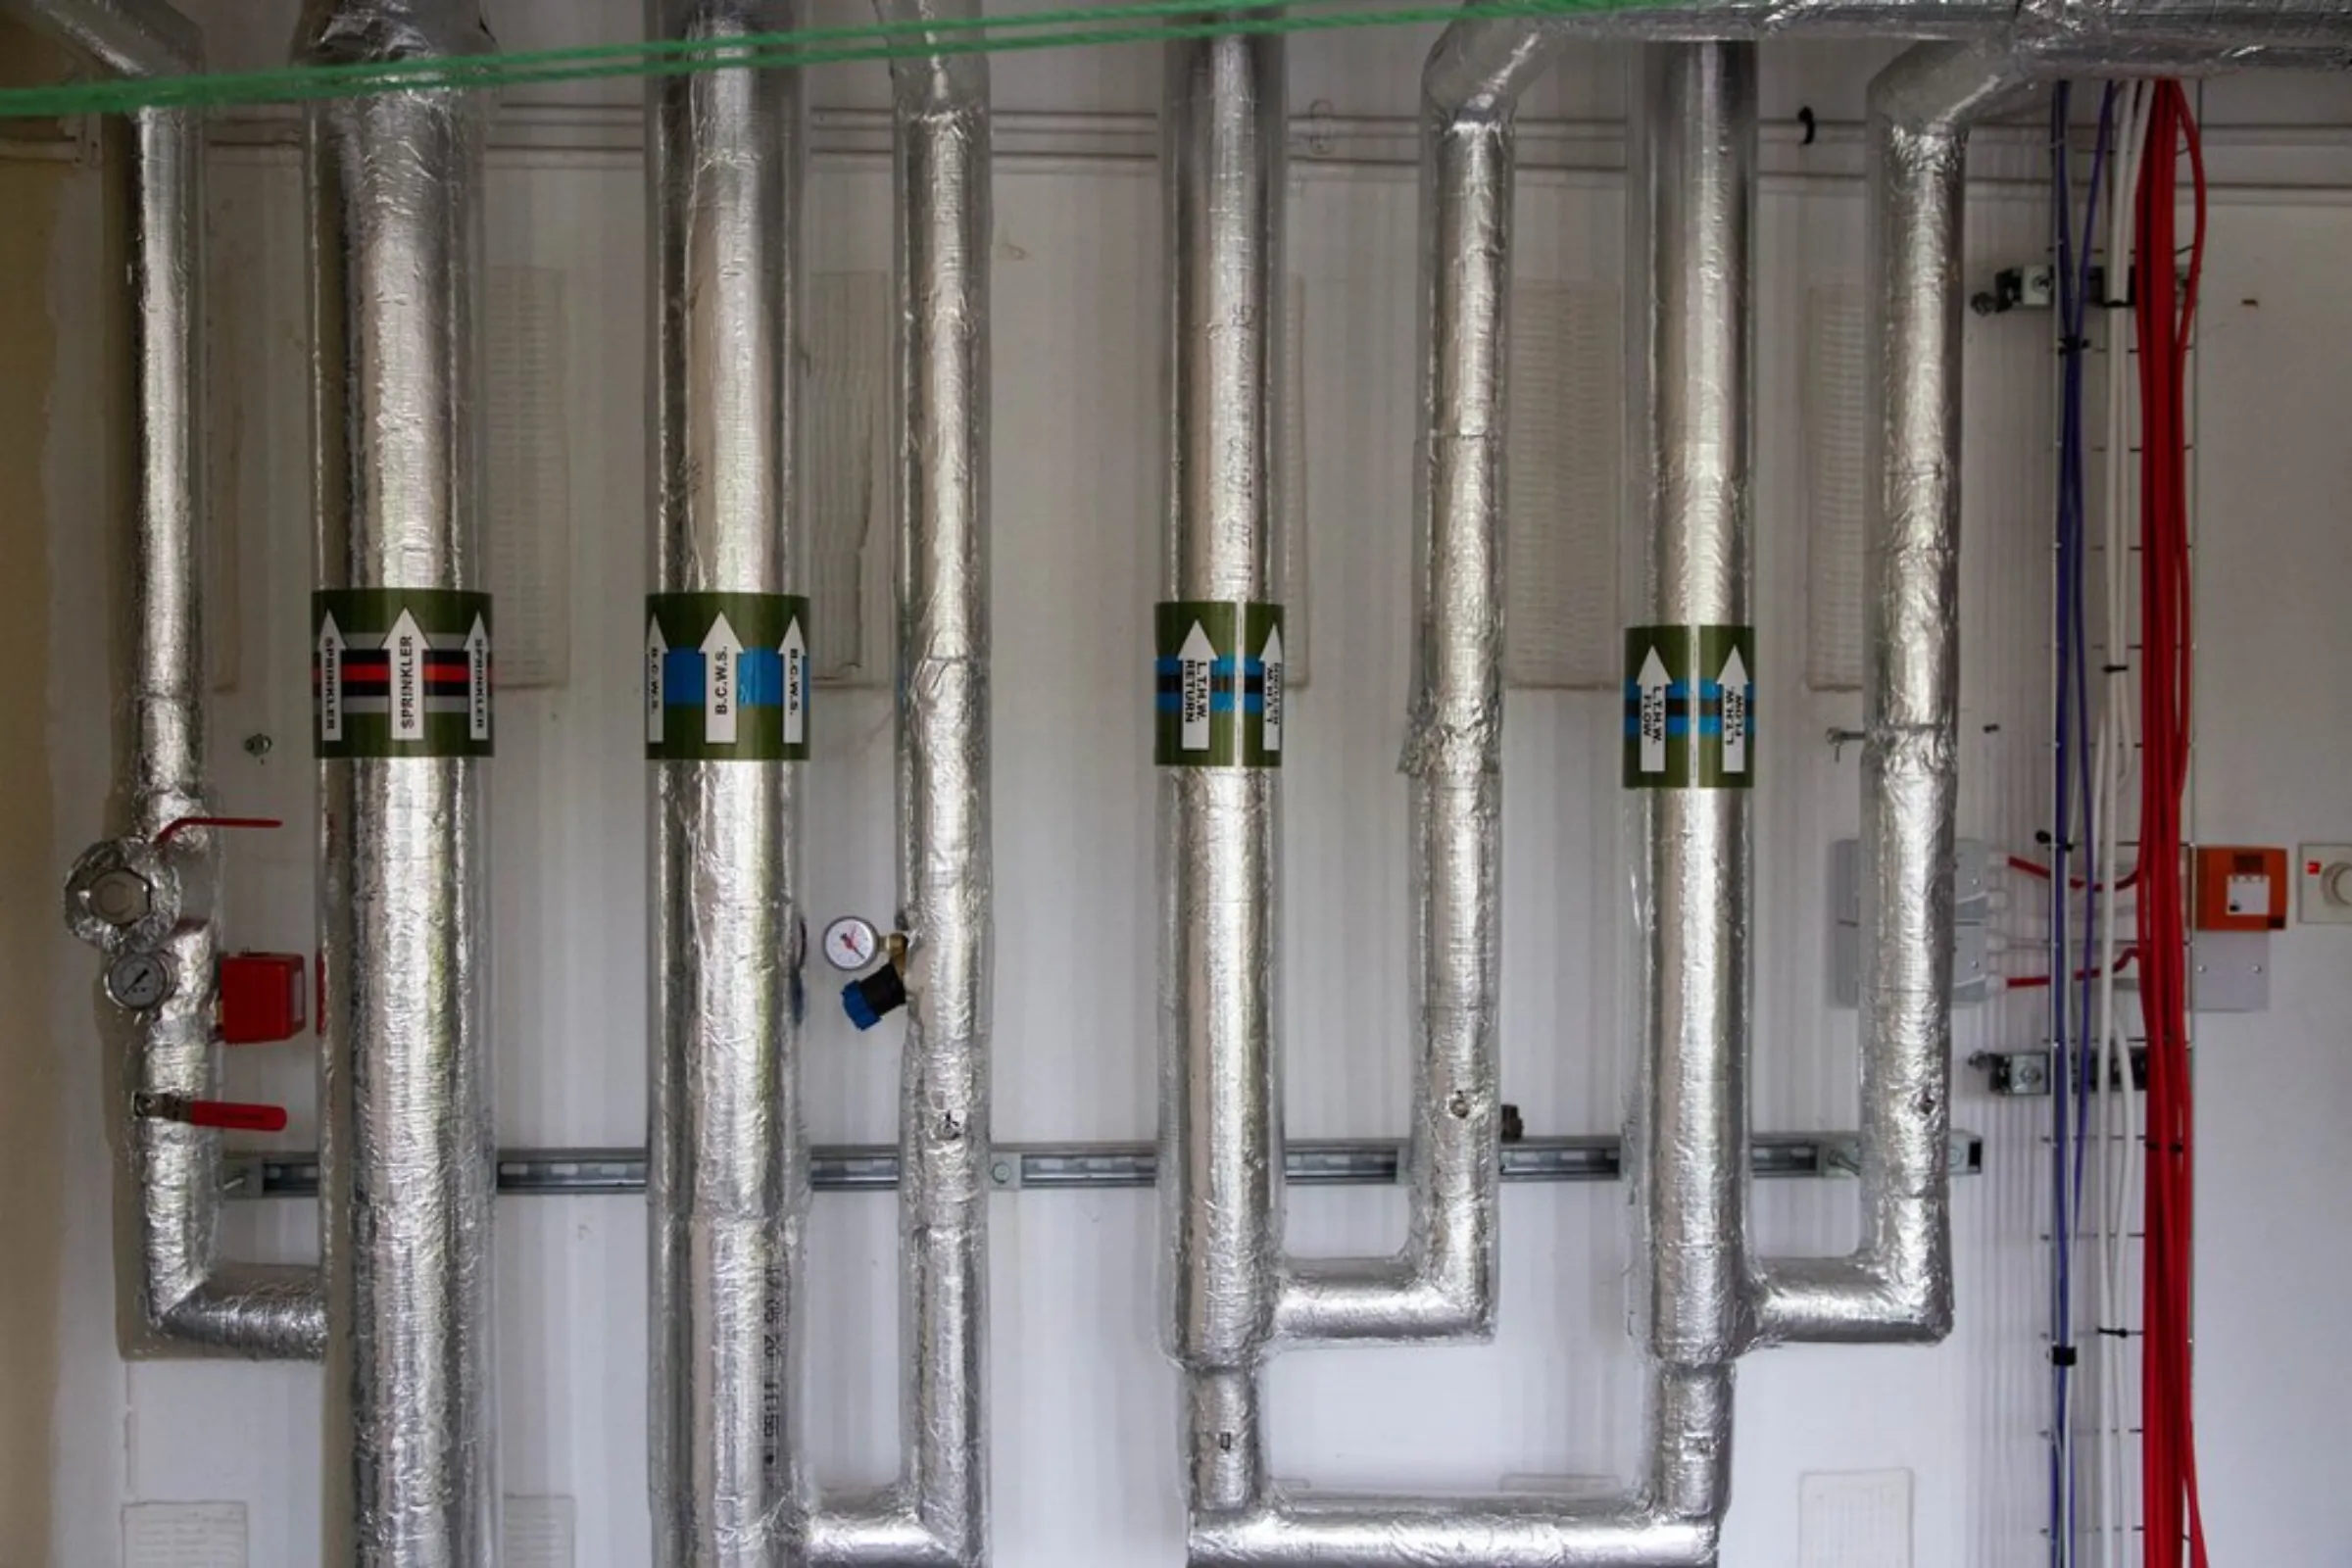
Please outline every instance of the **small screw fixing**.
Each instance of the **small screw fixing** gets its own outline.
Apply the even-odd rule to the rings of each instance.
[[[266,732],[256,732],[244,738],[243,749],[246,754],[258,760],[265,758],[272,752],[274,744],[273,738]]]
[[[1001,1186],[1010,1185],[1012,1178],[1012,1171],[1010,1163],[1004,1160],[999,1160],[992,1163],[990,1170],[991,1180]]]

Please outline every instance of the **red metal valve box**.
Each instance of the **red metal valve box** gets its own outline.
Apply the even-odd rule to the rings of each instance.
[[[266,1044],[290,1040],[307,1028],[305,959],[297,954],[241,953],[221,956],[219,964],[220,1023],[222,1042],[229,1045]]]

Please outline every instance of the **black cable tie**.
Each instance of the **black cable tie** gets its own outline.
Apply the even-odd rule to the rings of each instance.
[[[2131,667],[2128,663],[2109,663],[2102,666],[2104,674],[2117,674],[2128,673]]]
[[[2106,1327],[2102,1326],[2095,1329],[2095,1333],[2100,1336],[2118,1339],[2127,1339],[2137,1337],[2136,1332],[2127,1329]]]
[[[2078,1364],[2078,1352],[2074,1346],[2053,1346],[2049,1352],[2049,1357],[2053,1365],[2060,1367],[2072,1367]]]

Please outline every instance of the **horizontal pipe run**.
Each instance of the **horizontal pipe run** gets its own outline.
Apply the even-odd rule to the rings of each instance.
[[[2027,58],[2126,65],[2141,52],[2180,60],[2231,58],[2252,50],[2284,49],[2315,56],[2352,48],[2352,11],[2318,0],[1684,0],[1680,3],[1588,10],[1543,19],[1543,26],[1577,40],[1630,40],[1655,43],[1756,40],[1785,37],[1990,42]],[[1439,57],[1486,63],[1508,57],[1524,19],[1483,18],[1455,23],[1439,44]]]
[[[1233,1516],[1196,1515],[1187,1561],[1191,1568],[1714,1568],[1718,1528],[1709,1521],[1665,1519],[1637,1504],[1607,1500],[1585,1507],[1549,1496],[1375,1497],[1275,1501]]]
[[[135,78],[196,74],[203,70],[202,34],[194,23],[162,0],[10,0],[11,7],[79,49],[111,74]]]
[[[1728,1367],[1684,1370],[1652,1365],[1646,1469],[1638,1486],[1623,1495],[1587,1500],[1538,1494],[1475,1496],[1264,1495],[1248,1507],[1195,1514],[1187,1561],[1191,1568],[1715,1568],[1720,1523],[1729,1495],[1733,1377]]]

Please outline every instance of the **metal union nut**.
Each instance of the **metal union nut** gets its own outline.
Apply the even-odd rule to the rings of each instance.
[[[126,927],[146,918],[154,907],[154,889],[146,877],[126,867],[119,867],[102,872],[84,888],[82,895],[85,905],[101,919],[116,927]]]

